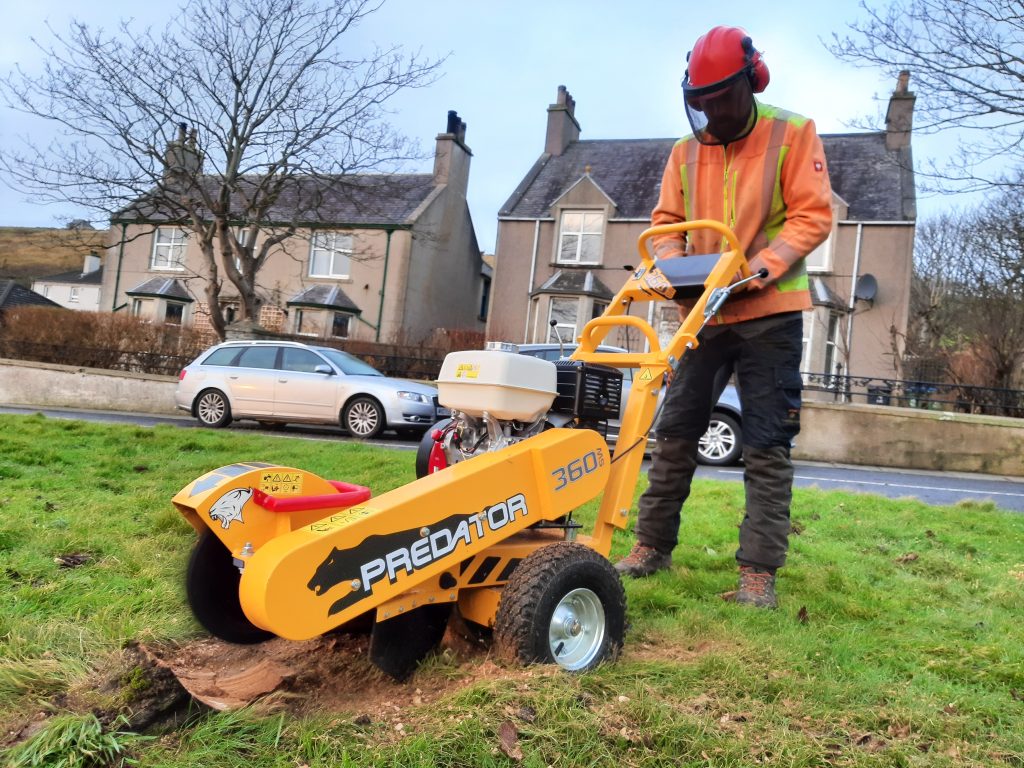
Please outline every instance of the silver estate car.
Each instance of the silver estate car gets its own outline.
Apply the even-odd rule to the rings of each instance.
[[[708,430],[698,443],[698,462],[710,465],[728,465],[737,463],[742,453],[742,426],[741,411],[738,393],[733,385],[728,384],[713,409]],[[519,353],[553,361],[570,355],[576,350],[576,344],[540,343],[517,344]],[[624,375],[620,417],[628,401],[634,368],[620,369]],[[619,433],[619,420],[610,420],[608,424],[608,441],[614,443]],[[626,352],[624,348],[601,345],[597,349],[601,352]],[[659,394],[659,405],[664,395],[664,387]],[[653,438],[649,438],[648,448],[653,445]]]
[[[438,406],[435,385],[387,377],[351,354],[331,348],[281,341],[231,341],[212,347],[181,371],[175,395],[176,407],[189,412],[207,427],[224,427],[234,419],[253,419],[265,424],[303,423],[338,424],[356,438],[373,438],[389,427],[404,436],[417,436],[449,411]]]

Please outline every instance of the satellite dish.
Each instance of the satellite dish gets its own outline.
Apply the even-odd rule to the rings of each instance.
[[[868,302],[873,302],[877,294],[878,288],[878,284],[876,279],[871,273],[866,273],[858,278],[855,287],[854,295],[856,299]]]

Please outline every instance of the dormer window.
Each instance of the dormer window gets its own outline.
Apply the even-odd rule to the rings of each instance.
[[[601,261],[604,215],[602,211],[581,211],[565,210],[561,215],[559,249],[557,262],[561,264],[599,264]]]

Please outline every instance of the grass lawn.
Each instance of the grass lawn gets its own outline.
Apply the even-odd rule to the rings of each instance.
[[[780,611],[764,612],[734,606],[718,596],[735,586],[736,526],[742,514],[742,484],[697,481],[671,572],[626,584],[631,622],[621,659],[585,675],[571,675],[543,667],[526,669],[495,660],[485,651],[447,649],[429,658],[407,684],[381,680],[362,659],[338,659],[328,682],[356,693],[370,686],[380,694],[374,704],[301,707],[301,685],[287,697],[229,713],[196,707],[177,725],[134,734],[113,713],[129,715],[133,678],[123,650],[131,641],[157,647],[191,644],[203,636],[184,602],[183,572],[195,534],[168,502],[177,489],[212,468],[244,460],[271,461],[385,491],[413,478],[413,453],[239,432],[109,425],[0,415],[0,761],[5,765],[102,766],[129,760],[144,766],[498,766],[1024,766],[1024,518],[984,503],[935,508],[911,500],[797,489],[789,564],[779,577]],[[613,560],[631,545],[625,534],[616,540]],[[578,513],[585,524],[593,519],[594,503]]]

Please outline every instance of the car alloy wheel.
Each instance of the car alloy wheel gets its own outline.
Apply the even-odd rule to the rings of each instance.
[[[353,437],[362,438],[371,438],[379,434],[384,428],[385,417],[382,407],[374,400],[367,397],[359,397],[349,403],[345,410],[344,417],[344,425],[346,429]]]
[[[714,413],[705,434],[700,438],[698,446],[698,458],[701,463],[712,465],[726,465],[736,463],[739,459],[742,449],[741,429],[733,417],[720,413]]]

